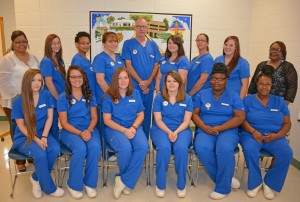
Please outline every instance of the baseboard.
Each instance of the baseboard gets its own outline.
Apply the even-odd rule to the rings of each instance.
[[[297,160],[293,158],[292,163],[291,161],[291,165],[292,165],[299,170],[300,170],[300,161]]]
[[[5,116],[0,116],[0,121],[7,121],[7,117]]]

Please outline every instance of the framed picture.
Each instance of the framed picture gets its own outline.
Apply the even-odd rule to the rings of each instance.
[[[190,60],[191,54],[191,45],[192,23],[192,15],[188,14],[179,14],[157,13],[148,13],[126,12],[104,11],[90,11],[90,23],[91,45],[91,61],[98,54],[103,51],[102,41],[102,37],[104,33],[108,31],[112,31],[116,33],[119,41],[119,45],[116,53],[121,54],[123,44],[125,40],[135,37],[134,25],[135,21],[138,17],[143,17],[147,20],[148,24],[148,31],[146,36],[147,38],[156,42],[162,54],[165,52],[167,45],[167,40],[169,36],[174,35],[179,35],[182,39],[186,55]]]
[[[5,41],[4,28],[3,17],[0,17],[0,58],[2,58],[5,54],[6,52]]]

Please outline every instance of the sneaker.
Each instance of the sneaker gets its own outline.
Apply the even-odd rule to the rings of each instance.
[[[117,159],[116,155],[113,155],[109,157],[108,160],[110,162],[116,162],[117,160]]]
[[[120,176],[116,176],[115,179],[114,195],[116,199],[119,199],[122,192],[126,186],[122,181]]]
[[[263,184],[263,188],[264,196],[265,198],[270,200],[274,199],[275,195],[271,188],[269,187],[264,183]]]
[[[89,198],[95,198],[97,194],[96,189],[89,187],[85,185],[86,186],[84,186],[86,191]]]
[[[162,198],[165,196],[165,190],[162,190],[160,189],[156,186],[155,192],[157,197]]]
[[[78,191],[71,189],[68,185],[67,183],[67,188],[71,196],[75,199],[79,199],[83,197],[83,193],[80,191]]]
[[[32,184],[32,192],[35,198],[38,199],[42,197],[42,194],[40,186],[38,181],[35,181],[32,177],[31,175],[30,177],[30,181]]]
[[[186,188],[182,189],[184,190],[177,189],[177,196],[180,198],[184,198],[186,195]]]
[[[56,191],[50,194],[50,196],[57,197],[62,197],[64,194],[64,190],[62,188],[58,187],[57,187]]]
[[[231,187],[235,189],[239,189],[241,185],[238,179],[234,177],[232,177]]]
[[[125,187],[122,192],[124,195],[130,195],[132,190],[130,188],[126,187]]]
[[[255,188],[251,190],[247,190],[247,194],[249,197],[254,198],[257,194],[260,189],[261,189],[262,185],[261,183],[260,185]]]
[[[218,192],[213,192],[210,194],[210,198],[215,200],[219,200],[224,198],[228,195],[217,193]]]

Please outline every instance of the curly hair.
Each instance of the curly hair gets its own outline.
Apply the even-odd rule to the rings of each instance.
[[[265,76],[263,77],[267,77],[271,79],[272,83],[274,82],[274,78],[273,75],[275,71],[276,70],[272,67],[274,66],[268,65],[266,65],[262,67],[260,72],[259,72],[255,78],[255,83],[258,83],[258,81],[261,77]]]
[[[85,72],[81,67],[75,65],[71,65],[73,66],[70,66],[67,72],[66,86],[65,88],[66,96],[69,101],[70,106],[72,106],[72,97],[71,99],[72,91],[72,87],[70,81],[70,74],[72,70],[78,70],[81,74],[83,78],[83,83],[81,87],[82,93],[86,100],[86,104],[89,108],[90,103],[92,99],[92,91],[89,84],[88,78]]]

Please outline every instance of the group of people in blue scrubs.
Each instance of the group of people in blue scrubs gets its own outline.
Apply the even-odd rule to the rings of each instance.
[[[13,103],[12,117],[17,123],[13,147],[34,159],[35,170],[30,179],[33,186],[34,198],[42,198],[42,192],[59,198],[64,194],[64,190],[55,186],[50,174],[60,150],[59,144],[65,144],[72,152],[67,189],[73,198],[79,199],[85,196],[81,190],[85,189],[89,198],[97,197],[98,163],[101,153],[105,151],[106,143],[110,145],[117,154],[119,170],[115,177],[114,196],[117,200],[123,195],[131,194],[138,181],[146,155],[149,149],[149,135],[156,152],[156,182],[155,193],[157,197],[164,197],[167,183],[167,172],[170,156],[174,155],[175,167],[177,178],[177,195],[180,199],[186,196],[186,171],[188,164],[188,152],[193,145],[195,153],[206,169],[209,176],[215,183],[215,188],[209,197],[216,200],[224,198],[231,192],[231,188],[240,188],[240,182],[233,176],[235,163],[234,151],[239,142],[242,145],[249,173],[247,196],[255,197],[262,186],[266,199],[272,199],[276,196],[273,191],[281,191],[292,157],[292,151],[284,138],[291,126],[288,109],[283,99],[270,94],[273,81],[273,73],[268,66],[262,68],[255,78],[258,93],[246,97],[250,74],[249,62],[240,56],[240,45],[237,36],[229,36],[224,40],[223,54],[214,60],[209,51],[209,37],[203,33],[197,35],[196,42],[199,53],[190,63],[185,55],[182,38],[177,35],[168,37],[166,52],[163,58],[156,43],[146,36],[149,23],[142,16],[135,20],[135,37],[124,42],[121,56],[115,53],[118,45],[118,36],[113,32],[107,32],[101,37],[104,51],[98,54],[91,63],[87,56],[91,39],[87,32],[79,32],[74,39],[78,52],[72,59],[72,64],[66,73],[62,56],[62,45],[59,37],[54,34],[48,36],[45,43],[45,53],[40,65],[40,70],[28,69],[23,78],[22,93]],[[263,148],[275,156],[274,164],[263,180],[259,167],[259,151]],[[196,128],[194,138],[190,126],[191,119],[195,124]],[[45,89],[41,91],[43,77],[45,81]],[[62,127],[61,133],[58,127],[58,116]]]

